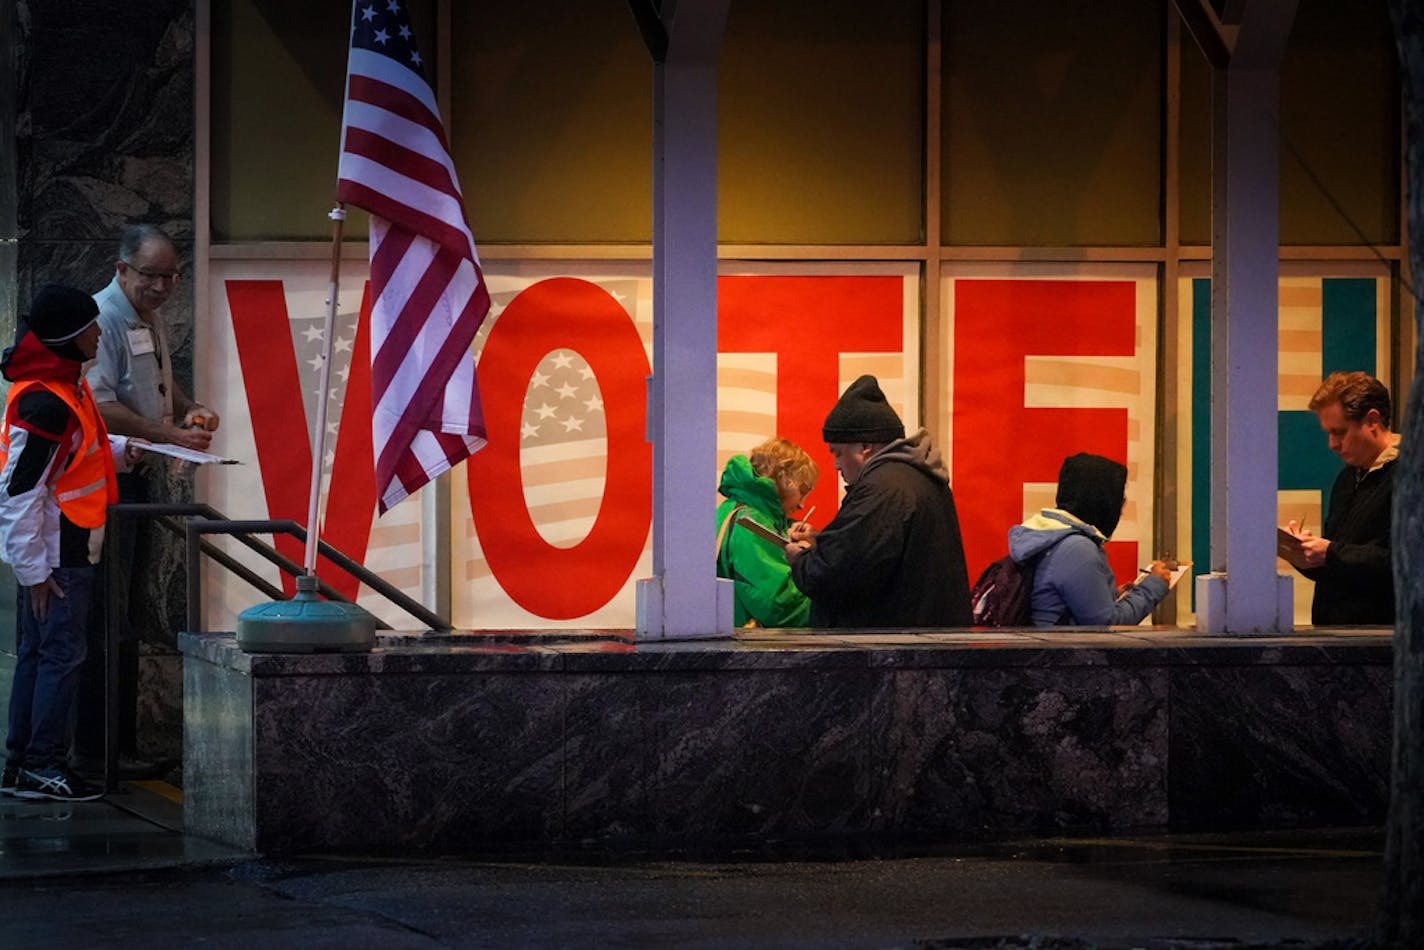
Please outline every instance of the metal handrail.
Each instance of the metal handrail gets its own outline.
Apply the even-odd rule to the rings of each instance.
[[[187,627],[190,632],[201,632],[201,557],[205,555],[274,600],[288,599],[285,592],[221,549],[202,538],[207,534],[227,534],[291,576],[304,573],[304,567],[279,553],[273,546],[250,536],[254,533],[288,534],[305,543],[307,531],[292,520],[230,521],[209,505],[198,503],[123,503],[109,506],[109,517],[156,520],[166,531],[183,536],[186,544],[187,588]],[[104,788],[111,792],[117,785],[119,749],[113,734],[119,718],[119,667],[118,648],[120,628],[129,618],[119,616],[119,593],[111,573],[117,558],[111,544],[117,532],[109,531],[105,539],[104,698]],[[450,624],[339,550],[319,540],[321,555],[435,631],[449,631]],[[317,590],[329,599],[349,603],[349,599],[321,581]],[[378,627],[390,630],[390,625],[373,617]],[[173,520],[180,517],[187,519],[182,529]]]
[[[254,534],[285,534],[305,543],[306,529],[291,519],[231,520],[210,506],[202,503],[130,503],[110,506],[110,512],[121,516],[156,518],[164,528],[176,534],[179,529],[169,520],[175,517],[187,517],[183,531],[186,542],[187,579],[187,627],[190,632],[202,632],[201,587],[201,556],[205,554],[273,599],[285,599],[281,592],[229,555],[202,539],[206,534],[224,534],[232,537],[289,575],[295,576],[305,572],[303,567],[280,553],[274,547],[250,536]],[[341,551],[319,539],[318,550],[328,560],[433,630],[444,631],[452,629],[452,625]],[[317,589],[327,599],[350,603],[350,599],[320,580]],[[390,629],[389,624],[376,620],[381,629]]]

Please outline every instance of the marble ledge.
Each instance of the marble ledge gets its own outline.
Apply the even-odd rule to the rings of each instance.
[[[1054,631],[953,630],[858,633],[846,631],[742,632],[736,638],[635,643],[627,630],[462,632],[446,634],[380,634],[376,648],[368,653],[250,654],[239,649],[232,633],[180,634],[179,649],[184,655],[252,676],[335,676],[389,673],[457,674],[562,672],[569,673],[660,672],[722,670],[1003,668],[1390,665],[1393,633],[1389,628],[1310,630],[1286,636],[1254,637],[1210,637],[1177,628],[1132,627]]]

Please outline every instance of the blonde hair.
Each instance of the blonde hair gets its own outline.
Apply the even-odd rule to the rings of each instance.
[[[804,450],[788,440],[780,438],[772,438],[753,448],[748,455],[753,470],[760,476],[771,478],[783,495],[790,489],[795,488],[807,495],[813,489],[819,476],[819,468]]]

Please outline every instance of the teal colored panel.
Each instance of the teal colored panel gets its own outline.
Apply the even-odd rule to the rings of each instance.
[[[1282,490],[1296,490],[1317,489],[1323,491],[1328,501],[1328,490],[1343,464],[1338,456],[1328,448],[1327,440],[1314,413],[1307,411],[1288,411],[1278,413],[1278,487]]]
[[[1192,509],[1191,530],[1194,577],[1210,570],[1211,450],[1211,332],[1210,309],[1211,283],[1206,277],[1192,280],[1192,388],[1191,407],[1192,429],[1192,480],[1191,491]],[[1191,593],[1195,610],[1195,583]]]
[[[1334,371],[1361,371],[1376,374],[1376,324],[1377,286],[1374,278],[1327,278],[1322,280],[1322,376]]]
[[[1210,279],[1193,279],[1191,317],[1193,330],[1191,416],[1192,420],[1191,525],[1194,574],[1206,573],[1210,565],[1211,474],[1210,362],[1211,358]],[[1374,278],[1327,278],[1322,280],[1322,377],[1330,372],[1362,370],[1376,375],[1377,284]],[[1330,448],[1314,413],[1307,411],[1278,412],[1278,487],[1282,490],[1319,490],[1328,506],[1329,490],[1342,464]]]
[[[1335,371],[1362,371],[1377,376],[1377,284],[1374,278],[1324,278],[1322,282],[1322,376]],[[1329,489],[1342,465],[1338,457],[1330,451],[1313,413],[1296,413],[1307,418],[1316,444],[1300,462],[1309,474],[1302,476],[1308,484],[1293,487],[1318,487],[1323,493],[1324,516],[1328,516]],[[1283,420],[1281,427],[1284,459],[1285,425]]]

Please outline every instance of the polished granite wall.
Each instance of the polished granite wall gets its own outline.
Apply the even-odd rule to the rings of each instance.
[[[372,655],[261,656],[242,653],[229,636],[184,637],[186,706],[185,819],[190,833],[266,852],[451,852],[510,847],[685,847],[864,834],[920,838],[1376,823],[1385,815],[1389,748],[1390,654],[1388,635],[1313,635],[1280,642],[1201,640],[1183,631],[1145,634],[946,634],[894,637],[787,637],[660,645],[593,639],[578,643],[474,645],[476,636],[436,641],[386,638]]]
[[[1172,730],[1170,750],[1174,781],[1170,805],[1175,824],[1184,828],[1269,827],[1358,823],[1383,819],[1387,798],[1392,707],[1392,669],[1388,663],[1359,665],[1280,665],[1244,667],[1220,666],[1175,669],[1171,674]]]
[[[21,314],[38,287],[53,280],[96,292],[112,277],[118,239],[124,225],[136,222],[156,223],[173,235],[186,262],[191,261],[194,229],[194,5],[192,0],[149,0],[139,5],[103,0],[1,0],[12,23],[15,96],[0,107],[14,110],[15,148],[16,275],[13,294]],[[137,625],[142,645],[139,713],[141,750],[151,757],[176,757],[181,749],[181,686],[175,640],[184,618],[182,545],[160,533],[147,564],[150,582],[140,604]],[[194,306],[191,284],[182,282],[164,311],[177,376],[192,390]],[[191,479],[163,473],[154,476],[166,498],[191,499]],[[7,307],[0,315],[0,338],[12,339],[17,314]]]

